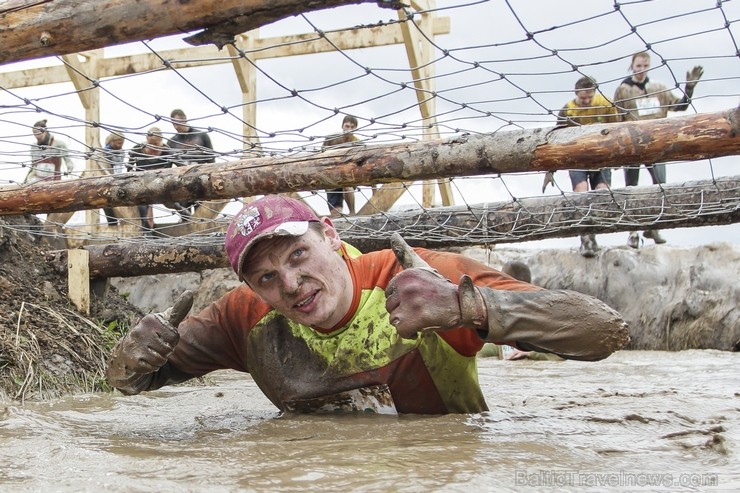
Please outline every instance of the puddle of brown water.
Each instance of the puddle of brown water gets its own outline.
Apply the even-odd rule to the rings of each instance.
[[[536,361],[505,362],[493,359],[480,360],[481,384],[492,411],[480,414],[432,417],[410,416],[280,416],[247,375],[218,372],[207,387],[178,387],[133,397],[96,394],[20,406],[0,406],[0,491],[121,492],[182,491],[204,492],[249,491],[543,491],[740,491],[740,469],[737,452],[740,441],[740,391],[737,353],[690,351],[675,353],[653,352],[621,352],[600,363]]]

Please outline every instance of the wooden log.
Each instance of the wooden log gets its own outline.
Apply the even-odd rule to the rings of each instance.
[[[223,236],[218,237],[206,237],[197,241],[191,239],[178,243],[168,240],[154,240],[138,243],[119,243],[104,245],[88,245],[83,248],[90,253],[89,270],[90,278],[129,277],[178,272],[197,271],[228,266],[223,246]],[[47,260],[57,272],[62,273],[66,271],[68,252],[73,250],[58,250],[47,253]]]
[[[335,222],[342,238],[363,251],[371,251],[388,247],[388,237],[392,231],[400,231],[410,245],[431,248],[440,248],[530,241],[592,233],[597,234],[643,230],[733,224],[740,221],[740,175],[704,181],[591,191],[586,193],[565,193],[559,196],[531,197],[508,202],[475,204],[352,218]]]
[[[0,18],[6,28],[0,30],[0,43],[3,47],[0,57],[0,64],[56,55],[64,55],[131,42],[185,33],[189,31],[204,30],[185,39],[193,44],[213,43],[220,47],[232,41],[236,35],[284,18],[307,12],[354,4],[374,3],[384,8],[399,9],[401,2],[376,0],[318,0],[310,2],[299,0],[210,0],[145,0],[133,2],[126,0],[99,0],[84,2],[77,0],[64,0],[29,2],[25,0],[9,0],[0,5]]]
[[[692,227],[735,223],[740,222],[740,176],[709,181],[646,187],[635,187],[521,199],[517,201],[442,208],[333,220],[344,240],[365,252],[388,248],[390,232],[399,231],[410,245],[432,248],[508,243],[592,233],[596,234],[647,229]],[[89,245],[84,248],[90,252],[90,274],[91,278],[110,277],[126,277],[202,270],[229,266],[223,247],[223,234],[209,236],[150,241],[143,243],[121,243],[102,246]],[[47,259],[57,271],[64,272],[67,254],[65,250],[48,253]]]
[[[564,169],[593,169],[623,166],[638,163],[648,164],[676,160],[695,160],[740,154],[740,108],[728,111],[664,119],[577,127],[532,129],[473,136],[466,135],[444,140],[427,141],[401,145],[352,147],[302,156],[254,158],[229,163],[206,164],[46,183],[38,182],[22,188],[0,192],[0,216],[24,213],[62,212],[113,206],[153,203],[170,203],[189,199],[203,200],[226,199],[265,194],[328,189],[355,185],[415,181],[447,177]]]

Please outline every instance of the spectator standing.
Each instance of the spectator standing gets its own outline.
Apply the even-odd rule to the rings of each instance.
[[[125,161],[126,153],[123,149],[125,139],[123,134],[116,132],[112,132],[107,136],[103,149],[95,152],[92,159],[97,162],[101,171],[106,174],[117,174],[125,172]],[[118,225],[119,222],[112,207],[108,206],[103,208],[109,226]]]
[[[176,159],[176,165],[181,166],[194,164],[215,163],[215,155],[210,137],[206,132],[196,129],[189,125],[186,115],[182,109],[173,109],[170,116],[171,121],[176,133],[172,138],[168,140],[168,146],[172,149],[172,154]],[[186,202],[178,202],[173,205],[183,219],[188,218],[194,211],[195,201],[188,201]]]
[[[337,217],[341,215],[343,207],[343,202],[346,202],[350,216],[355,214],[354,187],[345,187],[333,189],[327,191],[327,200],[329,207],[331,217]],[[347,115],[343,118],[342,127],[342,134],[332,136],[326,139],[322,146],[324,149],[331,148],[347,147],[352,145],[360,140],[353,133],[358,126],[358,121],[355,116]]]
[[[152,127],[148,129],[146,136],[146,142],[140,143],[134,146],[129,152],[128,164],[126,166],[129,171],[142,171],[171,168],[173,164],[170,147],[164,143],[161,130],[157,127]],[[154,229],[153,209],[151,205],[138,205],[139,214],[142,219],[142,226],[147,230]]]
[[[650,54],[646,52],[639,52],[632,56],[630,68],[632,75],[624,79],[615,91],[613,100],[620,110],[623,121],[647,120],[663,118],[667,116],[668,111],[685,111],[689,106],[695,88],[703,73],[702,66],[696,66],[686,73],[686,82],[683,96],[679,97],[661,83],[650,80],[648,74],[651,64]],[[647,166],[654,185],[666,183],[666,172],[664,163]],[[626,186],[638,186],[640,165],[624,168]],[[651,239],[657,244],[662,244],[666,242],[658,229],[643,231],[643,237]],[[639,232],[630,232],[627,244],[633,248],[640,248]]]
[[[557,126],[577,126],[598,123],[612,123],[620,120],[617,108],[610,101],[597,91],[597,84],[595,80],[587,75],[577,80],[575,84],[575,98],[567,102],[558,115]],[[611,185],[611,170],[607,168],[597,170],[569,170],[569,175],[574,192],[585,192],[589,190],[589,184],[592,190],[604,189]],[[580,252],[585,257],[594,257],[599,247],[593,234],[585,234],[580,236],[581,245]],[[543,193],[548,183],[553,183],[553,172],[547,172],[543,186]]]
[[[67,144],[47,130],[47,120],[45,119],[36,122],[33,126],[33,134],[37,143],[31,147],[31,163],[29,172],[24,180],[24,183],[31,183],[42,180],[49,181],[57,181],[62,179],[62,161],[66,168],[66,172],[69,173],[73,171],[74,165],[69,155]]]

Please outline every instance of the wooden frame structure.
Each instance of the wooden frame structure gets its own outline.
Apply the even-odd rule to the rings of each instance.
[[[242,95],[243,138],[245,147],[259,146],[259,138],[254,130],[256,126],[256,63],[260,60],[399,44],[404,43],[424,127],[423,140],[437,139],[435,101],[430,95],[435,92],[432,39],[437,35],[450,33],[450,18],[435,16],[435,0],[411,0],[410,5],[418,12],[411,21],[405,9],[397,10],[400,23],[357,28],[324,33],[319,37],[314,33],[262,38],[259,34],[259,28],[235,36],[233,43],[225,45],[228,57],[214,45],[160,51],[156,54],[142,54],[106,58],[102,49],[62,55],[63,65],[11,72],[0,73],[0,86],[9,89],[67,82],[73,83],[85,112],[85,121],[92,122],[100,121],[100,89],[93,82],[104,78],[145,72],[161,68],[164,60],[177,70],[208,65],[231,63],[238,79]],[[168,227],[167,235],[178,236],[200,231],[223,210],[228,201],[212,201],[198,208],[189,222]],[[405,185],[385,184],[358,213],[365,214],[388,210],[400,197],[406,189]],[[88,125],[85,130],[85,143],[90,149],[99,148],[101,143],[99,126]],[[48,217],[47,230],[54,231],[71,219],[73,213],[53,213]],[[438,183],[444,206],[454,205],[448,179],[439,179]],[[434,181],[425,181],[423,189],[423,206],[433,206],[435,196]],[[120,237],[140,234],[135,222],[123,220],[117,233]],[[119,218],[130,220],[139,216],[135,207],[117,207],[113,209]],[[100,175],[99,164],[88,158],[83,177]],[[94,231],[101,227],[94,210],[87,210],[85,223]],[[409,22],[414,22],[417,28],[412,28]]]
[[[177,69],[232,62],[242,91],[245,142],[259,144],[254,131],[256,92],[255,62],[261,59],[404,43],[425,130],[423,141],[396,153],[390,147],[331,151],[299,163],[291,163],[299,180],[281,181],[275,170],[264,167],[258,172],[248,166],[261,158],[230,163],[218,169],[196,164],[213,182],[197,199],[224,203],[224,199],[259,193],[286,193],[365,183],[384,184],[361,213],[387,210],[405,190],[405,182],[424,180],[423,207],[431,207],[438,183],[444,205],[453,205],[447,177],[506,172],[593,168],[593,162],[627,163],[639,155],[641,163],[735,155],[740,153],[738,108],[726,112],[655,122],[627,122],[607,127],[595,125],[579,128],[523,131],[489,136],[459,137],[444,142],[437,140],[434,100],[433,36],[450,32],[449,19],[434,16],[434,0],[411,0],[416,27],[412,29],[406,10],[397,10],[401,23],[327,33],[317,37],[316,33],[276,38],[260,38],[258,26],[302,11],[361,3],[376,3],[383,7],[399,8],[399,3],[383,0],[319,0],[309,5],[299,0],[222,0],[219,10],[201,16],[205,0],[181,3],[175,0],[158,0],[157,5],[177,18],[159,15],[155,24],[139,22],[150,31],[136,31],[127,38],[111,35],[91,39],[90,26],[78,26],[88,37],[56,36],[42,28],[72,31],[70,23],[92,23],[95,32],[104,32],[110,21],[120,34],[121,17],[152,8],[153,2],[98,1],[108,20],[84,19],[64,11],[79,3],[68,0],[29,3],[22,0],[12,0],[0,7],[0,13],[13,28],[0,33],[5,50],[0,63],[48,55],[61,55],[66,65],[0,74],[0,85],[7,89],[72,81],[78,92],[88,122],[99,121],[100,103],[96,80],[162,68],[162,59]],[[49,223],[65,224],[75,211],[112,205],[120,215],[153,197],[165,200],[167,191],[157,195],[149,182],[136,175],[118,181],[112,176],[101,176],[96,162],[88,161],[85,172],[90,179],[74,183],[36,184],[3,194],[0,201],[0,213],[49,212]],[[227,47],[228,57],[222,56],[213,45],[124,57],[104,58],[101,46],[171,34],[202,27],[207,31],[191,38]],[[90,269],[101,267],[84,253],[70,252],[64,263],[69,274],[70,296],[83,312],[91,292],[85,279],[106,277],[111,271],[98,275]],[[736,202],[737,179],[726,185],[709,184],[717,202]],[[193,232],[219,213],[220,207],[201,207],[201,222],[181,225],[181,234]],[[180,169],[151,171],[164,181],[186,183],[194,178]],[[738,222],[737,207],[717,220],[712,216],[687,218],[686,224]],[[189,263],[203,268],[203,261],[188,249],[167,267],[173,272]],[[555,198],[526,202],[524,210],[550,212],[557,204]],[[639,203],[664,212],[664,194],[671,191],[666,187]],[[611,197],[585,193],[576,199],[583,209],[605,200],[611,208]],[[91,124],[86,128],[85,143],[94,149],[100,146],[99,128]],[[157,252],[143,252],[135,259],[129,251],[126,256],[141,263],[148,258],[162,266]],[[435,210],[465,225],[467,211]],[[614,231],[615,227],[593,223],[588,231]],[[707,184],[702,184],[694,195],[705,201]],[[53,10],[59,21],[40,14],[39,9]],[[486,212],[486,227],[493,228],[496,217]],[[343,168],[359,168],[358,162],[364,163],[359,173],[342,173]],[[173,187],[180,201],[189,192]],[[13,15],[26,23],[15,26]],[[423,159],[432,152],[438,159]],[[38,33],[40,46],[32,46]],[[257,11],[256,20],[246,17]],[[107,259],[107,248],[99,254]],[[651,138],[639,138],[648,132]]]

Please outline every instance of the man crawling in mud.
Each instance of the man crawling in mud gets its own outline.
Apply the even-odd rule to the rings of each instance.
[[[525,283],[461,255],[410,248],[396,235],[389,250],[361,254],[342,241],[329,218],[320,218],[303,202],[281,196],[268,196],[246,205],[231,221],[224,244],[232,268],[244,284],[185,320],[193,298],[188,292],[167,313],[147,315],[123,337],[113,352],[107,373],[110,384],[129,395],[192,379],[223,368],[250,373],[264,394],[282,411],[303,412],[328,411],[367,411],[430,414],[482,412],[488,410],[477,380],[476,354],[486,342],[511,345],[520,349],[554,353],[566,359],[598,361],[624,346],[629,340],[627,325],[619,314],[598,299],[572,291],[547,290]]]

